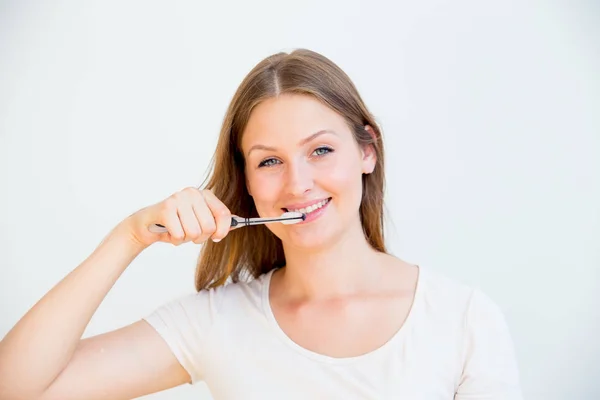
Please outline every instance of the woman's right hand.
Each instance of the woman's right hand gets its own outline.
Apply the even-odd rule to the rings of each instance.
[[[216,242],[222,239],[229,233],[231,224],[231,213],[227,206],[216,197],[213,192],[207,189],[201,190],[193,187],[189,187],[173,194],[159,203],[143,208],[126,218],[121,224],[133,241],[137,244],[146,247],[158,241],[179,245],[186,242],[192,242],[199,244],[211,239]],[[155,224],[160,224],[166,228],[168,232],[158,233],[150,232],[149,227]]]

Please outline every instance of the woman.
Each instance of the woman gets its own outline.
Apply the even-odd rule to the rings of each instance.
[[[383,231],[384,156],[381,133],[349,78],[330,60],[306,49],[286,54],[276,54],[260,62],[242,82],[227,111],[215,156],[212,176],[203,190],[187,188],[154,205],[141,209],[117,225],[89,257],[36,304],[0,342],[1,399],[129,399],[189,382],[206,381],[215,399],[474,399],[521,399],[519,380],[511,339],[501,311],[486,295],[386,253]],[[185,242],[204,243],[197,268],[195,293],[162,306],[146,318],[115,331],[81,340],[85,327],[115,281],[140,252],[158,240],[178,245]],[[231,215],[276,217],[289,210],[306,213],[306,221],[292,225],[276,224],[230,229]],[[166,226],[168,233],[152,233],[148,227],[156,223]]]

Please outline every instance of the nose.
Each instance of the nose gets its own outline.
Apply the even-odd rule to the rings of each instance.
[[[288,162],[286,172],[287,173],[286,180],[286,190],[288,194],[297,197],[299,197],[310,191],[313,187],[314,183],[313,178],[313,172],[307,162],[298,160]]]

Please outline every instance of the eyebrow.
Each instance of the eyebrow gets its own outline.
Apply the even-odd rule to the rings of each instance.
[[[325,134],[329,134],[338,135],[334,130],[324,129],[312,134],[309,136],[301,140],[298,144],[298,146],[302,146],[313,140],[318,137]],[[257,150],[276,151],[277,149],[273,147],[260,144],[256,144],[249,149],[247,155],[248,157],[253,150]]]

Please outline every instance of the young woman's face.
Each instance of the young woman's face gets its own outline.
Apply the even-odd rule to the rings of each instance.
[[[242,149],[246,162],[246,172],[247,186],[260,216],[265,217],[279,216],[286,211],[299,211],[308,215],[305,221],[294,225],[268,224],[268,228],[286,244],[299,247],[313,247],[326,245],[352,226],[360,228],[359,208],[362,196],[362,174],[372,172],[376,161],[372,148],[363,149],[359,147],[343,117],[313,97],[305,95],[283,95],[263,102],[254,108],[242,138]]]

